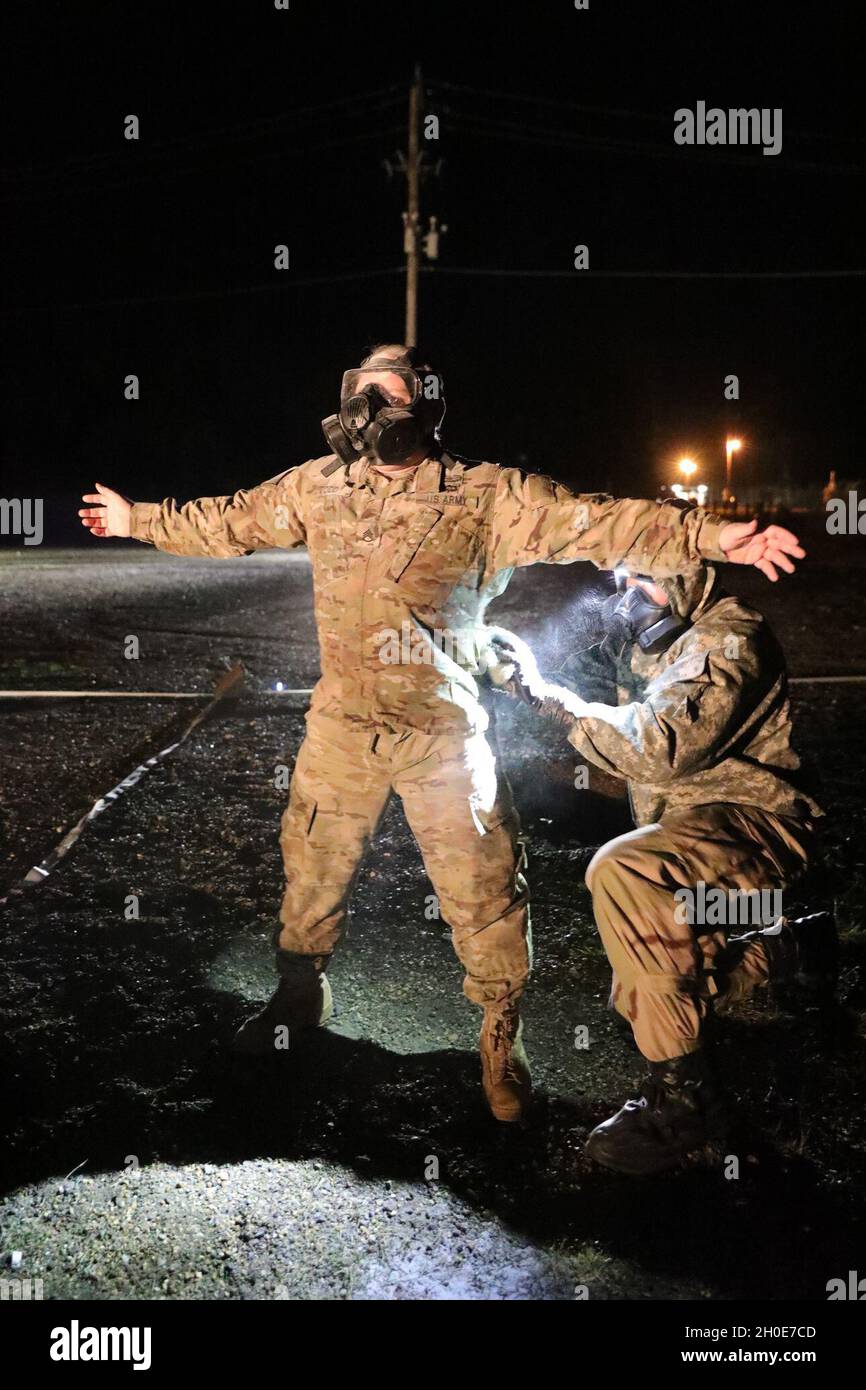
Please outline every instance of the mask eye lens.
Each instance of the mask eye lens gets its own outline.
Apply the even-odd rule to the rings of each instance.
[[[412,370],[396,366],[392,368],[364,368],[354,369],[344,374],[341,397],[344,401],[374,387],[389,407],[407,407],[416,399],[418,392],[418,384],[416,374]]]
[[[379,390],[389,406],[393,407],[407,404],[404,392],[395,393],[391,391],[384,385],[379,385]]]

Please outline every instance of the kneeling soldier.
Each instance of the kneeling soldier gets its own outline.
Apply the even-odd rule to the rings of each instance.
[[[714,567],[702,566],[683,576],[655,581],[617,571],[617,590],[601,608],[604,639],[586,651],[579,687],[587,694],[601,693],[599,678],[607,676],[609,704],[545,682],[526,643],[499,628],[494,638],[493,681],[566,727],[569,741],[591,764],[627,780],[636,828],[600,848],[585,875],[600,935],[613,970],[612,1004],[628,1021],[651,1073],[642,1094],[591,1133],[587,1151],[602,1164],[629,1173],[649,1173],[677,1165],[690,1151],[725,1136],[724,1108],[707,1059],[703,1026],[712,999],[737,999],[776,975],[790,973],[815,986],[833,979],[835,931],[826,914],[791,922],[775,911],[754,930],[731,935],[742,922],[745,895],[778,906],[779,892],[801,876],[813,853],[816,823],[823,813],[801,782],[799,760],[791,745],[791,722],[784,655],[761,614],[721,590]]]

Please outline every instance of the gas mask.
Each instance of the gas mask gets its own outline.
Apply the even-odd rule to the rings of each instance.
[[[348,464],[366,454],[387,466],[420,462],[438,442],[445,406],[442,377],[423,366],[415,367],[408,358],[392,359],[374,357],[365,366],[348,371],[343,375],[340,412],[322,421],[322,428],[329,447],[343,463]]]
[[[641,651],[649,655],[660,655],[689,627],[688,622],[674,613],[669,602],[663,605],[656,604],[641,585],[626,586],[626,574],[617,574],[617,592],[608,597],[602,606],[601,615],[606,635],[605,642],[609,641],[616,655],[620,654],[624,647],[636,641]]]

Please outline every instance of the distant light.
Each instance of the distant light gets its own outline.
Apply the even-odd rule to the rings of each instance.
[[[693,459],[685,457],[681,459],[678,464],[679,470],[685,478],[691,478],[697,471],[698,465]]]
[[[726,441],[726,449],[731,453],[740,450],[742,446],[742,440],[735,438],[731,438]]]
[[[274,688],[278,692],[282,692],[285,688],[284,683],[280,681],[277,681]]]

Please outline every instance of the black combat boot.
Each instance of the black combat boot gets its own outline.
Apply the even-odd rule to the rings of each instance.
[[[333,1012],[333,1002],[329,982],[321,966],[325,962],[320,958],[302,957],[278,950],[277,967],[281,977],[276,991],[262,1010],[244,1022],[232,1040],[232,1051],[248,1055],[267,1055],[290,1046],[291,1035],[303,1029],[322,1026],[330,1020]]]
[[[650,1072],[639,1098],[628,1100],[618,1113],[594,1129],[587,1140],[586,1151],[598,1163],[615,1170],[634,1175],[651,1174],[675,1167],[692,1151],[723,1140],[726,1128],[724,1106],[709,1069],[705,1053],[699,1051],[677,1058],[650,1064]]]

